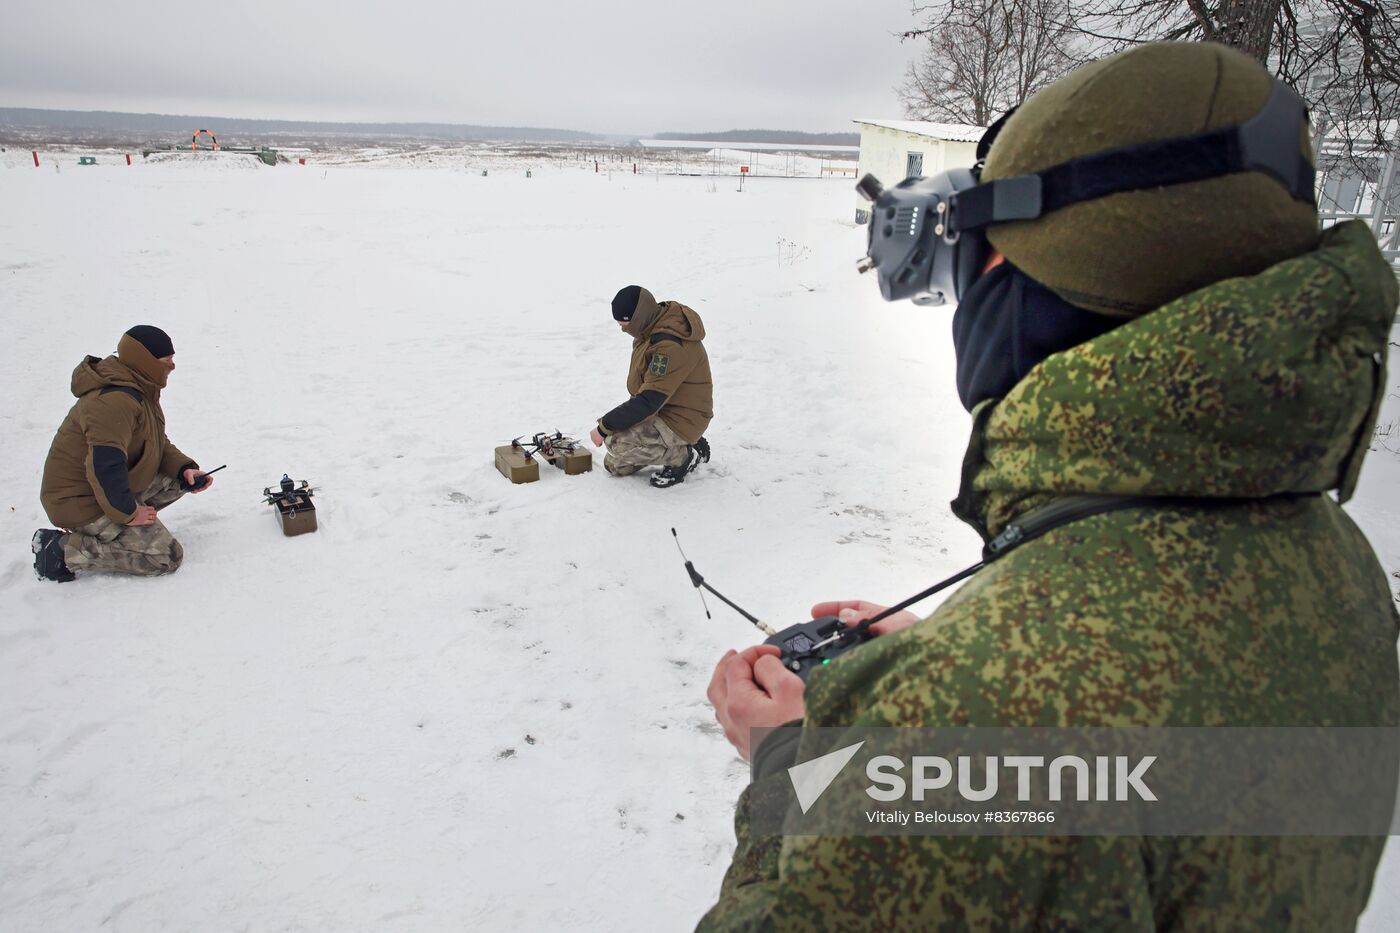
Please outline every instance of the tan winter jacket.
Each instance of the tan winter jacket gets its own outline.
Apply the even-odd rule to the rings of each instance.
[[[138,497],[160,473],[178,479],[184,468],[198,468],[196,463],[171,443],[165,433],[165,420],[159,398],[168,371],[135,339],[123,335],[117,355],[101,359],[88,355],[73,372],[71,388],[77,400],[58,430],[46,459],[41,488],[41,502],[50,520],[58,527],[72,529],[106,516],[122,525],[135,517]]]
[[[634,341],[627,386],[631,398],[599,419],[599,430],[606,436],[633,426],[655,415],[687,442],[693,443],[704,434],[713,416],[713,385],[708,357],[702,342],[706,333],[699,314],[678,301],[661,302],[655,322],[643,336]]]

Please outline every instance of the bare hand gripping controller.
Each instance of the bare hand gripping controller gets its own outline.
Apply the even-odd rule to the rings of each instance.
[[[764,643],[778,647],[781,652],[780,661],[791,671],[805,681],[812,670],[825,664],[873,638],[870,626],[901,608],[888,609],[875,617],[850,626],[836,616],[827,616],[796,624],[778,631],[744,610],[709,585],[680,549],[691,583],[698,589],[707,590],[748,620],[768,636]],[[678,535],[673,527],[672,533],[680,550]],[[712,618],[706,605],[706,618]]]

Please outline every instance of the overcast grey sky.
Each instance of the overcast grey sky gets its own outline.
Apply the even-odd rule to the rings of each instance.
[[[765,127],[815,131],[849,130],[851,118],[900,115],[894,90],[915,50],[892,35],[912,23],[909,0],[697,0],[685,3],[626,0],[488,0],[400,0],[396,2],[301,0],[133,0],[7,0],[0,36],[0,106],[172,113],[235,117],[347,121],[411,121],[540,126],[620,133]]]

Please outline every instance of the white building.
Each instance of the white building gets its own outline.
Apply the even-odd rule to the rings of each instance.
[[[1368,126],[1357,133],[1350,156],[1341,139],[1329,138],[1325,126],[1315,139],[1318,166],[1317,185],[1319,211],[1324,228],[1351,219],[1362,219],[1370,225],[1383,253],[1400,274],[1400,121],[1390,120],[1382,126],[1389,146],[1378,145]]]
[[[951,168],[972,166],[975,162],[976,145],[986,128],[976,126],[917,121],[859,119],[854,121],[860,128],[860,142],[858,178],[868,173],[875,175],[886,187],[909,177],[933,175]],[[856,223],[864,223],[868,218],[869,203],[859,198],[855,214]]]

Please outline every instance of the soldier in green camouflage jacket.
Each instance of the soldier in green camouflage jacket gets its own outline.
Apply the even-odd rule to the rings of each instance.
[[[1315,210],[1279,196],[1273,179],[1246,173],[1077,204],[1038,220],[993,229],[989,282],[1004,256],[1005,291],[1024,307],[1062,324],[1036,354],[1022,343],[978,359],[977,323],[959,324],[959,387],[974,419],[955,512],[987,538],[1048,501],[1075,494],[1257,499],[1252,503],[1200,509],[1182,504],[1121,510],[1062,526],[979,572],[927,619],[893,617],[874,640],[812,675],[805,686],[763,646],[725,655],[709,692],[726,735],[749,758],[749,729],[801,720],[805,728],[867,726],[1394,726],[1400,721],[1396,614],[1384,574],[1365,538],[1330,495],[1351,496],[1384,390],[1384,355],[1397,301],[1397,282],[1365,225],[1349,222],[1317,235]],[[1366,905],[1383,838],[1152,837],[755,836],[740,801],[737,852],[701,929],[1350,930]],[[1262,67],[1223,47],[1197,44],[1148,46],[1083,68],[1025,103],[994,142],[982,178],[1010,177],[1105,149],[1240,123],[1261,107],[1270,83]],[[759,779],[812,756],[805,737],[794,750],[772,742],[753,750]],[[867,618],[877,607],[854,601],[816,606],[812,614]],[[1000,308],[968,293],[958,311],[994,317]]]

